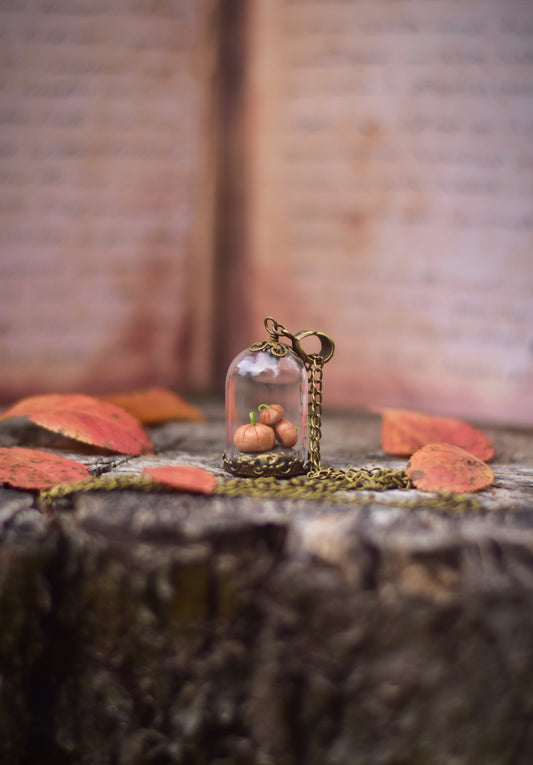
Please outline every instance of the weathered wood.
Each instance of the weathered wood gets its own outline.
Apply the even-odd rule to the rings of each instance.
[[[45,686],[35,682],[35,674],[41,666],[53,636],[47,630],[53,602],[53,583],[59,536],[48,520],[32,507],[32,495],[0,488],[0,763],[18,763],[29,739],[38,735],[39,716],[47,711],[47,699],[40,696]]]
[[[530,765],[533,749],[533,448],[530,433],[495,429],[497,483],[479,496],[482,509],[458,515],[425,507],[421,492],[359,493],[357,502],[330,503],[131,492],[93,492],[58,502],[46,518],[31,506],[32,495],[5,491],[0,495],[1,722],[3,763],[166,763],[234,765],[451,765]],[[225,431],[218,407],[207,424],[171,423],[152,431],[158,454],[148,458],[84,456],[96,470],[128,472],[148,463],[188,462],[218,471]],[[389,459],[379,451],[379,417],[326,416],[322,450],[324,464],[404,466],[406,461]],[[415,508],[404,505],[406,496],[420,503]]]

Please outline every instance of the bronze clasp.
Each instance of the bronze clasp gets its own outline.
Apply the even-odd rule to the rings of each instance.
[[[293,352],[307,364],[314,361],[320,364],[324,364],[330,360],[334,354],[335,346],[333,340],[326,334],[322,332],[313,330],[308,330],[300,332],[295,335],[289,332],[285,326],[279,323],[272,317],[267,317],[264,321],[264,325],[266,329],[270,334],[271,342],[279,342],[279,337],[286,337],[291,341]],[[301,341],[312,336],[318,337],[321,344],[320,352],[307,354],[301,345]]]
[[[326,334],[322,332],[313,330],[306,330],[298,333],[292,337],[292,343],[294,352],[306,363],[314,360],[323,365],[332,358],[335,348],[334,341]],[[301,344],[301,341],[312,336],[318,337],[321,344],[320,353],[306,353]]]

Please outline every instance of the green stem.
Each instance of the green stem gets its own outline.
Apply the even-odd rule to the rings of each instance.
[[[262,409],[266,409],[270,408],[270,405],[265,404],[261,404],[258,406],[258,410],[261,411]]]
[[[253,426],[255,426],[256,425],[255,412],[253,411],[249,413],[250,424]]]

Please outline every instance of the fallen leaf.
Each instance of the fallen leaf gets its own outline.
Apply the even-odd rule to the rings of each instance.
[[[454,492],[461,493],[478,491],[490,485],[494,479],[493,471],[481,460],[469,452],[457,446],[444,443],[431,443],[420,448],[413,454],[406,469],[406,473],[416,488],[424,491],[439,492]]]
[[[173,420],[188,421],[205,421],[205,415],[197,408],[172,391],[164,388],[151,388],[149,389],[117,394],[107,395],[101,399],[123,409],[131,414],[144,424],[155,424]]]
[[[184,465],[176,465],[172,466],[163,466],[151,468],[144,468],[142,473],[147,475],[157,482],[162,483],[176,489],[195,493],[212,494],[217,483],[217,477],[212,473],[199,467]]]
[[[16,417],[28,417],[30,421],[51,431],[82,442],[117,452],[135,455],[153,452],[152,445],[146,433],[140,424],[133,416],[116,406],[82,394],[61,395],[57,394],[45,394],[22,399],[3,413],[0,420]]]
[[[71,483],[90,478],[90,472],[87,466],[70,459],[39,450],[19,447],[0,448],[0,481],[6,483],[15,488],[28,489],[46,489],[65,482]]]
[[[382,411],[381,441],[382,447],[386,453],[397,456],[409,456],[422,446],[429,443],[446,443],[458,446],[484,461],[490,460],[494,455],[494,447],[489,437],[477,428],[461,420],[448,417],[436,417],[405,409],[388,408]]]

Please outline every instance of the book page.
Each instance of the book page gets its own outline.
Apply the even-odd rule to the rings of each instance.
[[[211,323],[209,279],[211,251],[211,95],[213,68],[212,0],[116,0],[6,0],[0,4],[0,342],[0,394],[3,400],[46,391],[111,391],[151,384],[199,387],[208,383]]]
[[[273,315],[291,330],[320,329],[336,341],[336,354],[324,372],[324,402],[330,406],[347,407],[395,405],[484,420],[532,425],[533,421],[533,5],[527,0],[399,0],[258,0],[249,19],[249,103],[247,163],[250,200],[247,249],[253,297],[248,303],[250,340],[263,337],[263,317]]]

